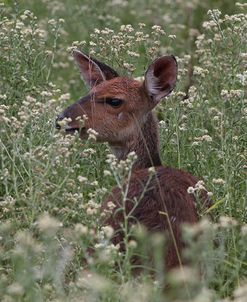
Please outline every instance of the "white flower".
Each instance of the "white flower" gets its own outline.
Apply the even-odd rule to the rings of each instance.
[[[225,184],[225,180],[221,179],[223,178],[219,178],[217,179],[213,178],[212,182],[215,184],[224,185]]]
[[[97,139],[98,134],[94,129],[90,128],[87,130],[88,136],[89,134],[88,138],[93,140],[96,141]]]
[[[8,293],[12,295],[19,296],[23,295],[24,291],[23,287],[18,283],[16,282],[8,286],[7,291]]]
[[[194,194],[195,190],[192,186],[191,186],[187,188],[187,192],[190,194]]]
[[[85,183],[89,180],[87,178],[82,176],[78,176],[77,178],[80,183]]]
[[[114,230],[111,226],[107,225],[108,226],[104,226],[103,225],[102,230],[106,236],[107,238],[111,238],[113,236]]]
[[[247,224],[244,224],[241,228],[241,233],[244,237],[245,236],[247,235]]]
[[[50,234],[56,233],[58,229],[62,226],[62,223],[61,223],[54,218],[50,217],[49,214],[45,213],[45,214],[41,216],[38,220],[38,227],[40,231],[45,233]]]
[[[86,235],[88,232],[88,227],[83,225],[79,223],[75,225],[75,229],[76,233],[78,233],[82,235]]]
[[[111,172],[108,170],[104,170],[103,172],[104,176],[111,176]]]
[[[137,242],[134,240],[130,240],[128,243],[129,248],[136,248],[137,246]]]
[[[234,218],[227,216],[221,216],[219,219],[219,226],[223,228],[227,228],[235,226],[238,224],[236,220]]]
[[[110,201],[107,203],[107,207],[111,210],[112,210],[117,206],[111,201]]]

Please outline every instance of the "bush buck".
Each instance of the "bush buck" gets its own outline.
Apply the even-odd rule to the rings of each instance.
[[[105,64],[87,56],[76,50],[72,53],[83,79],[90,88],[90,92],[65,110],[57,119],[56,127],[60,129],[60,121],[67,117],[69,121],[65,128],[66,132],[71,133],[78,131],[81,138],[87,137],[87,129],[92,128],[98,133],[97,140],[103,142],[107,142],[118,160],[124,160],[130,152],[134,151],[138,157],[133,165],[131,177],[128,186],[127,198],[124,203],[124,211],[126,215],[132,211],[128,226],[139,223],[145,227],[149,233],[156,232],[168,233],[168,246],[164,258],[166,268],[169,269],[181,264],[180,253],[184,245],[181,236],[181,223],[187,223],[192,224],[198,222],[198,217],[196,209],[196,201],[194,195],[187,192],[188,187],[194,187],[197,182],[195,177],[184,171],[168,167],[162,166],[159,151],[158,124],[152,111],[159,102],[171,92],[175,86],[177,77],[177,63],[174,56],[162,56],[153,61],[146,71],[143,83],[126,77],[119,76],[117,72]],[[110,195],[103,201],[101,209],[102,213],[107,209],[108,202],[112,201],[115,207],[112,213],[104,218],[101,224],[112,226],[115,232],[112,239],[113,244],[119,243],[123,252],[125,248],[123,242],[123,231],[121,227],[124,217],[123,211],[118,210],[123,207],[121,188],[115,187]],[[207,198],[206,191],[202,195],[202,202],[208,205],[210,201]],[[86,116],[84,126],[81,127],[78,118]],[[150,180],[149,167],[154,167],[154,172]],[[133,200],[137,200],[138,204],[134,204]]]

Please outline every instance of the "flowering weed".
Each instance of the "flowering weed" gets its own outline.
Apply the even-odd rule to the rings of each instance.
[[[115,0],[55,1],[25,1],[19,4],[0,3],[0,218],[0,301],[211,301],[245,301],[247,270],[246,237],[247,208],[246,201],[246,120],[247,116],[246,81],[247,52],[246,41],[247,25],[246,4],[232,1],[209,1],[203,4],[198,1],[119,1]],[[164,165],[182,168],[203,179],[194,187],[188,187],[188,193],[196,195],[205,190],[214,202],[211,208],[205,212],[198,210],[203,219],[194,227],[184,226],[184,237],[187,243],[186,254],[188,266],[167,275],[160,261],[165,243],[158,237],[150,238],[143,228],[130,229],[124,224],[126,253],[120,252],[119,246],[111,243],[113,229],[109,226],[101,227],[100,205],[114,184],[121,189],[124,201],[125,191],[124,180],[129,177],[136,154],[130,154],[126,161],[118,163],[105,145],[94,145],[97,135],[93,129],[88,130],[89,137],[88,141],[81,141],[78,134],[66,136],[56,131],[54,121],[59,111],[81,94],[82,84],[77,80],[70,53],[73,48],[80,48],[114,66],[124,75],[141,78],[148,62],[160,54],[173,53],[178,58],[179,72],[177,88],[168,101],[161,103],[157,111],[160,126],[161,154]],[[148,266],[137,279],[131,275],[132,265],[130,259],[133,254],[141,254],[145,260],[151,250],[155,250],[155,272],[151,275],[146,273]],[[162,285],[169,283],[171,289],[164,297]],[[109,201],[107,211],[111,212],[115,205]]]

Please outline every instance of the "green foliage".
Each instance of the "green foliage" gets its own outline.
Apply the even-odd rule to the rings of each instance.
[[[246,207],[246,77],[247,55],[246,42],[247,24],[246,5],[229,1],[189,1],[101,1],[97,0],[31,1],[26,0],[19,3],[8,1],[0,5],[0,217],[0,301],[174,301],[245,301],[247,296],[246,290],[247,266],[246,243],[247,214]],[[164,270],[161,258],[165,244],[158,235],[151,238],[142,228],[130,229],[124,224],[126,254],[120,253],[119,248],[111,243],[112,228],[100,226],[100,203],[116,182],[120,188],[129,172],[133,158],[129,158],[125,163],[118,164],[110,154],[106,145],[94,145],[93,139],[82,142],[78,136],[65,136],[54,129],[54,121],[57,114],[83,94],[83,86],[69,54],[72,48],[81,48],[103,61],[112,65],[122,74],[141,77],[150,61],[159,54],[172,53],[178,58],[179,70],[179,80],[175,92],[158,107],[157,112],[160,121],[161,153],[164,164],[184,169],[202,178],[215,203],[207,213],[212,216],[212,223],[204,218],[199,224],[192,227],[185,226],[184,236],[188,246],[185,253],[191,265],[168,274]],[[136,279],[131,275],[132,265],[130,259],[133,254],[141,254],[145,261],[154,250],[154,270],[151,278],[148,262],[143,264],[143,274]],[[190,188],[193,194],[205,189],[201,181],[196,188]],[[171,288],[164,297],[162,286],[168,282]]]

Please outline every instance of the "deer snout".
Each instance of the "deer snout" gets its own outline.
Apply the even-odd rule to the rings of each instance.
[[[66,133],[70,133],[71,134],[77,131],[79,132],[82,128],[79,123],[78,124],[77,118],[75,118],[69,114],[68,110],[65,110],[64,112],[58,115],[55,121],[55,125],[56,129],[60,130],[64,130]]]
[[[63,112],[58,115],[55,122],[55,126],[58,130],[62,129],[71,134],[72,133],[76,131],[80,132],[84,131],[85,126],[83,122],[83,117],[88,115],[84,107],[85,103],[89,103],[89,108],[91,109],[89,100],[91,100],[89,96],[83,98],[66,108]]]
[[[75,129],[71,127],[70,124],[72,120],[72,119],[68,117],[63,113],[59,115],[58,116],[55,121],[55,125],[56,129],[60,130],[63,129],[66,131],[70,131],[72,128],[73,130]],[[76,128],[77,130],[77,127]]]
[[[62,113],[63,114],[59,114],[56,119],[55,122],[55,128],[59,130],[61,129],[61,123],[65,118],[64,114]]]

